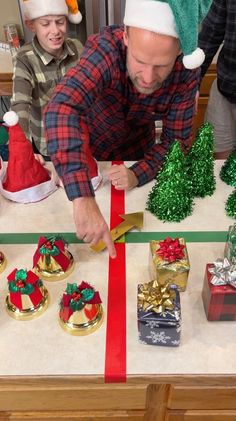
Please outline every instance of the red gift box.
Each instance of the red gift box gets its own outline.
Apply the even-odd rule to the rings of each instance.
[[[210,321],[231,321],[236,320],[236,288],[228,284],[224,285],[213,285],[211,282],[213,275],[209,271],[209,269],[214,267],[214,264],[207,264],[205,274],[203,287],[202,294],[203,303],[207,318]]]

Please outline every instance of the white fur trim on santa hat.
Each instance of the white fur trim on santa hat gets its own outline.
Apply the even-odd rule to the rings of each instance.
[[[0,193],[7,199],[15,202],[22,203],[31,203],[40,201],[44,199],[56,191],[58,187],[56,185],[52,176],[50,180],[35,186],[15,192],[11,192],[4,189],[3,185],[5,177],[5,171],[0,171]]]
[[[169,4],[160,1],[146,0],[126,0],[126,6],[124,20],[125,25],[139,28],[144,29],[155,32],[159,34],[167,35],[179,38],[176,28],[174,16]]]
[[[193,53],[186,55],[183,58],[183,63],[186,69],[194,69],[201,66],[205,59],[205,55],[203,50],[199,48],[197,48]]]
[[[3,117],[3,120],[8,127],[9,127],[13,126],[17,124],[19,120],[18,115],[13,111],[9,111],[5,113]]]
[[[96,191],[101,183],[102,181],[102,176],[99,172],[98,175],[92,178],[91,181],[94,191]]]
[[[24,7],[24,11],[25,17],[31,20],[41,17],[49,15],[63,15],[68,16],[68,8],[65,0],[25,0],[23,3]]]

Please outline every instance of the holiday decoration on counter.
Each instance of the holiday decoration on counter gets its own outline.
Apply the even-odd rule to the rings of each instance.
[[[193,201],[190,190],[191,185],[186,170],[186,159],[181,149],[179,142],[175,141],[172,145],[166,159],[163,167],[157,175],[156,178],[156,182],[148,196],[146,208],[160,220],[172,222],[179,222],[192,213]]]
[[[2,273],[6,267],[7,263],[7,261],[5,256],[1,251],[0,253],[0,273]]]
[[[221,168],[220,173],[220,177],[222,181],[231,186],[236,187],[236,148],[235,148],[224,163]]]
[[[30,320],[42,314],[46,309],[49,303],[49,297],[47,289],[44,286],[41,280],[34,272],[21,269],[14,269],[8,277],[8,286],[9,292],[6,299],[6,308],[9,315],[14,318],[18,320]]]
[[[212,264],[207,264],[204,280],[202,295],[203,303],[207,319],[210,321],[231,321],[236,320],[236,265],[230,265],[229,260],[225,259],[218,259]]]
[[[229,226],[224,253],[224,257],[226,257],[231,264],[235,264],[236,262],[236,224]]]
[[[161,286],[156,280],[148,283],[138,285],[138,313],[137,311],[138,323],[139,339],[141,343],[146,344],[175,347],[179,345],[180,341],[181,323],[181,319],[180,296],[179,292],[175,286],[166,284],[165,286]]]
[[[35,272],[43,279],[49,281],[55,281],[65,279],[73,271],[74,267],[74,260],[72,255],[67,249],[67,245],[65,241],[62,236],[58,235],[52,235],[50,236],[40,237],[38,243],[37,249],[33,257],[33,268]]]
[[[226,202],[226,206],[225,207],[226,213],[229,217],[236,218],[236,190],[234,190],[230,195],[227,200]]]
[[[213,149],[214,141],[213,128],[210,123],[206,122],[199,130],[196,138],[190,150],[186,160],[187,166],[187,171],[191,185],[191,191],[193,197],[200,197],[211,196],[214,192],[216,187],[216,183],[214,173],[214,164]]]
[[[9,158],[6,173],[1,175],[0,180],[0,193],[9,200],[22,203],[36,202],[45,198],[54,192],[57,188],[56,184],[47,169],[43,166],[35,159],[33,149],[31,143],[26,139],[25,135],[18,122],[18,117],[16,113],[12,111],[10,111],[4,114],[3,118],[9,130]]]
[[[122,222],[117,226],[113,229],[111,231],[111,236],[113,241],[117,240],[119,238],[128,231],[134,227],[138,227],[136,228],[141,229],[143,228],[143,212],[138,212],[136,213],[135,213],[120,215],[120,217],[125,220]],[[100,252],[106,248],[106,244],[101,240],[95,245],[90,248],[96,252]]]
[[[161,241],[152,240],[150,243],[149,266],[149,272],[151,281],[156,280],[162,285],[171,282],[176,285],[179,291],[185,291],[187,285],[187,281],[190,268],[189,260],[186,246],[185,241],[183,238],[172,239],[168,236],[165,240]]]
[[[102,302],[99,293],[89,284],[84,281],[78,285],[75,283],[72,284],[68,283],[66,290],[62,297],[60,302],[59,321],[62,328],[67,332],[73,335],[82,336],[92,333],[101,326],[103,318],[103,313]]]

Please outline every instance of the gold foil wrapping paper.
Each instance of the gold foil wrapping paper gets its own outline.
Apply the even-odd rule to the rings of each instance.
[[[35,307],[31,300],[29,296],[25,294],[22,294],[21,298],[22,302],[22,310],[20,310],[13,305],[10,300],[10,294],[7,295],[6,300],[6,305],[7,313],[13,318],[17,320],[31,320],[41,315],[47,308],[49,304],[49,295],[47,290],[43,285],[40,289],[40,290],[42,294],[42,299],[39,304]]]
[[[68,268],[65,272],[52,256],[50,256],[50,259],[48,264],[45,256],[41,256],[37,264],[34,269],[35,272],[41,279],[49,281],[53,281],[62,280],[64,279],[71,274],[74,269],[74,260],[72,255],[69,251],[65,250],[64,253],[68,258],[70,261],[70,263]]]
[[[187,281],[190,268],[189,260],[185,242],[184,238],[179,238],[179,243],[185,246],[184,251],[184,257],[180,259],[173,262],[170,262],[164,259],[156,253],[160,246],[160,241],[153,240],[150,242],[149,265],[149,272],[151,281],[157,280],[160,285],[165,285],[166,283],[170,283],[170,281],[177,286],[179,291],[185,291],[187,285]]]

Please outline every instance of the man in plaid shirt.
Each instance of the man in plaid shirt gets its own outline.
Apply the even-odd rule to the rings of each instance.
[[[154,178],[171,144],[175,139],[179,139],[184,150],[188,147],[191,135],[194,112],[195,97],[199,81],[199,69],[187,70],[183,65],[178,35],[172,36],[158,33],[158,29],[147,30],[138,24],[122,27],[113,26],[104,28],[99,34],[91,36],[88,40],[78,65],[71,69],[57,87],[54,95],[45,110],[45,126],[49,154],[64,184],[68,198],[73,201],[75,223],[78,237],[91,244],[96,244],[100,238],[104,240],[111,256],[115,257],[115,251],[107,225],[96,203],[88,171],[83,145],[87,141],[95,158],[99,160],[133,160],[138,161],[128,168],[124,165],[113,165],[107,174],[111,182],[118,190],[141,186]],[[162,120],[163,127],[160,143],[155,143],[155,120]],[[130,0],[141,15],[137,19],[142,18],[143,5],[146,12],[147,5],[146,0]],[[129,25],[128,0],[126,6],[125,24]],[[149,14],[146,24],[156,19]],[[162,2],[153,1],[154,7]]]

